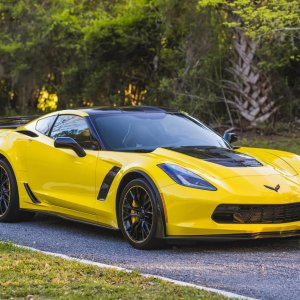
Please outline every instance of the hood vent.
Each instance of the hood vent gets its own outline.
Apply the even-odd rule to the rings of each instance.
[[[259,167],[263,165],[255,159],[251,158],[247,159],[240,160],[228,159],[209,159],[205,160],[207,161],[218,164],[223,166],[230,167]]]
[[[178,148],[167,148],[170,150],[178,152],[187,155],[203,160],[213,163],[221,165],[227,167],[259,167],[263,165],[254,158],[248,155],[243,154],[229,149],[221,148],[213,148],[207,149],[199,147],[182,147]]]

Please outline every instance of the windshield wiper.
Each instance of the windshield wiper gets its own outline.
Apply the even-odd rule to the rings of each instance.
[[[147,153],[155,151],[157,148],[135,148],[127,149],[129,148],[125,148],[121,149],[117,149],[114,151],[125,152],[130,152],[143,153]]]
[[[185,148],[192,149],[197,149],[206,150],[219,149],[223,149],[225,148],[214,146],[192,146],[188,145],[190,146],[178,146],[164,147],[162,148],[175,149],[187,149]]]

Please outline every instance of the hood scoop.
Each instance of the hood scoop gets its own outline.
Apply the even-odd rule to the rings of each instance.
[[[263,165],[254,158],[248,155],[243,154],[229,149],[221,148],[211,148],[207,149],[199,147],[181,147],[179,148],[166,148],[173,151],[174,151],[206,161],[227,167],[259,167]]]

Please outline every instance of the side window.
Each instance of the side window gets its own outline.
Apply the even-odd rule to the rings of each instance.
[[[46,117],[37,121],[35,129],[39,132],[45,135],[48,135],[50,132],[52,126],[57,116],[49,116],[51,117]]]
[[[58,137],[70,137],[77,141],[84,149],[95,150],[98,148],[97,143],[92,136],[89,129],[88,125],[85,120],[81,117],[72,115],[62,115],[58,117],[52,130],[50,136],[54,139]]]

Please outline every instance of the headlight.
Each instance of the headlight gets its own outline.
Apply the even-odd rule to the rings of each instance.
[[[212,185],[204,179],[203,178],[188,170],[179,166],[171,164],[159,164],[158,166],[176,182],[181,185],[194,188],[212,191],[216,191],[218,189]]]

